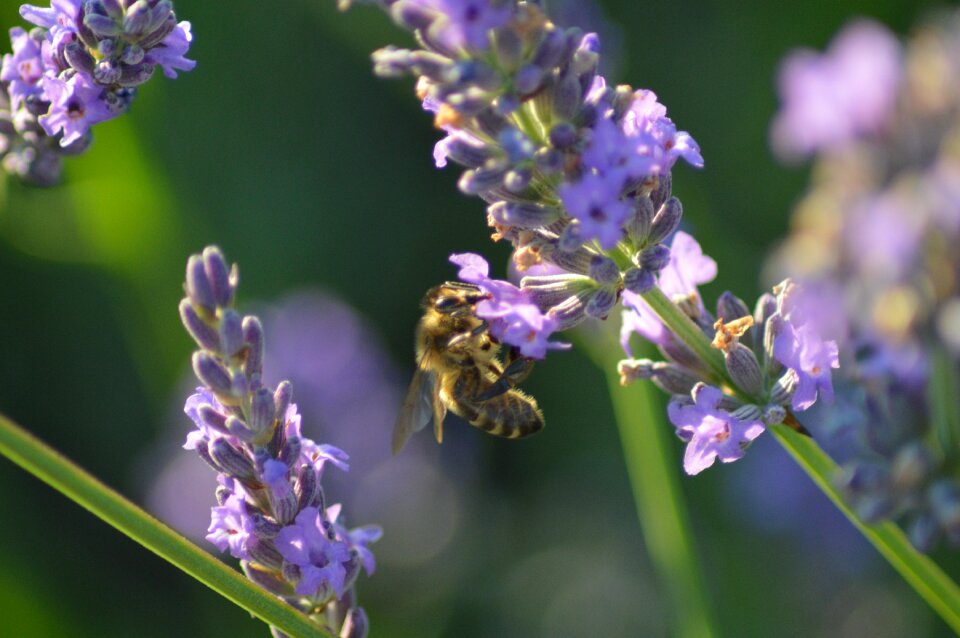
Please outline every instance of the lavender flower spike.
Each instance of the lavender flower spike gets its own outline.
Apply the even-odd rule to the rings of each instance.
[[[192,70],[196,63],[186,57],[192,39],[190,22],[177,22],[170,0],[108,1],[52,0],[49,8],[23,4],[20,11],[22,17],[37,26],[28,33],[17,27],[10,31],[14,54],[4,55],[0,79],[0,121],[7,125],[0,127],[0,156],[4,170],[36,185],[53,185],[59,180],[63,156],[82,153],[92,141],[91,127],[126,113],[136,95],[137,87],[149,80],[158,66],[167,77],[175,78],[178,71]]]
[[[194,451],[218,473],[218,507],[213,507],[207,540],[238,559],[250,578],[301,611],[322,619],[330,632],[362,637],[367,627],[363,610],[356,606],[354,584],[362,566],[371,574],[375,564],[369,545],[380,537],[379,529],[372,527],[349,530],[337,521],[341,506],[326,506],[321,480],[327,462],[346,471],[346,453],[330,445],[320,445],[301,435],[301,417],[291,399],[292,385],[284,380],[274,390],[262,383],[263,340],[259,319],[240,316],[232,307],[238,282],[237,267],[230,268],[218,248],[210,247],[188,259],[184,301],[179,306],[184,325],[200,348],[193,356],[196,375],[207,384],[186,400],[185,411],[197,428],[188,435],[184,448]]]

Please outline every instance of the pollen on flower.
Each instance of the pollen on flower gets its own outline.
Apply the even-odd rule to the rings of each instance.
[[[450,127],[461,129],[464,124],[464,119],[462,115],[452,107],[445,103],[440,103],[434,119],[434,124],[436,128],[444,130]]]
[[[716,332],[715,337],[711,344],[714,348],[727,352],[754,324],[754,320],[752,316],[747,315],[724,324],[723,319],[718,319],[714,325]]]

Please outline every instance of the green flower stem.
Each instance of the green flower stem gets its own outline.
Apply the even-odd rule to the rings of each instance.
[[[713,348],[698,326],[677,307],[657,286],[641,295],[668,328],[684,342],[710,370],[719,379],[729,382],[723,357],[719,350]]]
[[[811,438],[798,433],[786,426],[781,425],[770,428],[775,437],[820,488],[900,574],[954,631],[960,634],[960,588],[939,566],[912,546],[901,529],[891,522],[869,525],[863,522],[845,504],[841,496],[831,483],[831,477],[835,476],[838,469],[836,465]]]
[[[0,453],[15,463],[137,542],[265,622],[278,628],[293,638],[332,638],[330,634],[296,610],[252,583],[240,574],[214,558],[138,507],[4,416],[0,414]]]
[[[682,638],[709,638],[718,634],[696,554],[687,511],[668,430],[652,386],[638,383],[628,389],[620,386],[616,363],[623,357],[619,347],[611,340],[601,343],[599,339],[588,344],[587,349],[606,376],[615,417],[619,431],[635,505],[647,550],[672,606],[672,635]]]
[[[860,519],[844,504],[841,496],[830,483],[831,477],[836,475],[837,466],[819,447],[813,439],[795,432],[790,428],[800,426],[792,417],[788,417],[787,425],[770,427],[773,434],[811,478],[918,593],[954,630],[960,633],[960,588],[930,559],[916,550],[897,526],[889,522],[870,526]],[[643,296],[666,326],[715,371],[721,379],[727,379],[720,353],[712,348],[706,336],[657,288]]]
[[[960,441],[960,404],[957,393],[960,389],[960,380],[956,366],[948,353],[941,347],[931,348],[932,356],[932,369],[929,386],[929,403],[931,410],[932,430],[947,461],[954,461],[960,451],[957,446]]]

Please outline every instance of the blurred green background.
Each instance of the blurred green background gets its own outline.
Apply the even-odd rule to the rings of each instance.
[[[331,0],[205,2],[178,0],[178,16],[193,23],[196,70],[173,82],[157,78],[143,89],[130,115],[97,128],[91,153],[69,162],[64,187],[36,191],[8,181],[0,214],[0,409],[138,503],[144,501],[152,478],[143,472],[159,441],[178,441],[191,425],[180,415],[191,345],[176,317],[185,258],[214,242],[242,267],[241,303],[269,303],[291,290],[315,285],[330,290],[367,318],[387,348],[385,365],[412,371],[411,339],[423,290],[455,274],[445,257],[452,252],[475,251],[487,255],[501,277],[508,250],[490,243],[481,204],[456,192],[457,170],[436,171],[429,153],[438,135],[412,96],[412,81],[384,82],[373,77],[368,53],[384,44],[409,42],[379,11],[364,6],[338,15]],[[430,561],[385,563],[358,587],[376,636],[670,636],[667,606],[646,557],[602,374],[577,350],[551,355],[525,384],[547,414],[548,430],[529,442],[503,442],[466,427],[447,427],[448,444],[428,459],[459,489],[460,520],[447,544]],[[720,278],[703,292],[708,300],[726,288],[753,299],[764,254],[785,231],[791,205],[804,186],[806,170],[778,167],[767,149],[767,126],[775,110],[774,77],[779,57],[799,44],[822,48],[847,18],[868,13],[903,34],[929,5],[912,1],[671,2],[598,1],[614,48],[615,80],[655,90],[679,126],[695,135],[707,160],[703,172],[678,167],[673,179],[691,229],[720,266]],[[682,480],[717,617],[725,636],[941,636],[950,632],[792,468],[771,441],[760,441],[745,461]],[[263,625],[0,458],[0,636],[266,636]],[[451,470],[448,455],[465,447],[478,468],[466,478]],[[0,23],[18,25],[17,2],[2,1]],[[387,528],[380,549],[388,555],[403,543]],[[956,569],[957,561],[945,552],[936,557]],[[391,424],[370,424],[378,438]]]

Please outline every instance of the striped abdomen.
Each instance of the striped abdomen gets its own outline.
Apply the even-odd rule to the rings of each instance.
[[[483,378],[480,368],[464,369],[459,375],[450,375],[445,379],[439,396],[449,410],[462,417],[478,428],[496,436],[508,438],[519,438],[529,436],[542,430],[544,426],[544,418],[537,405],[535,399],[515,389],[511,389],[489,399],[481,401],[474,398],[481,395],[492,385],[491,380]]]

